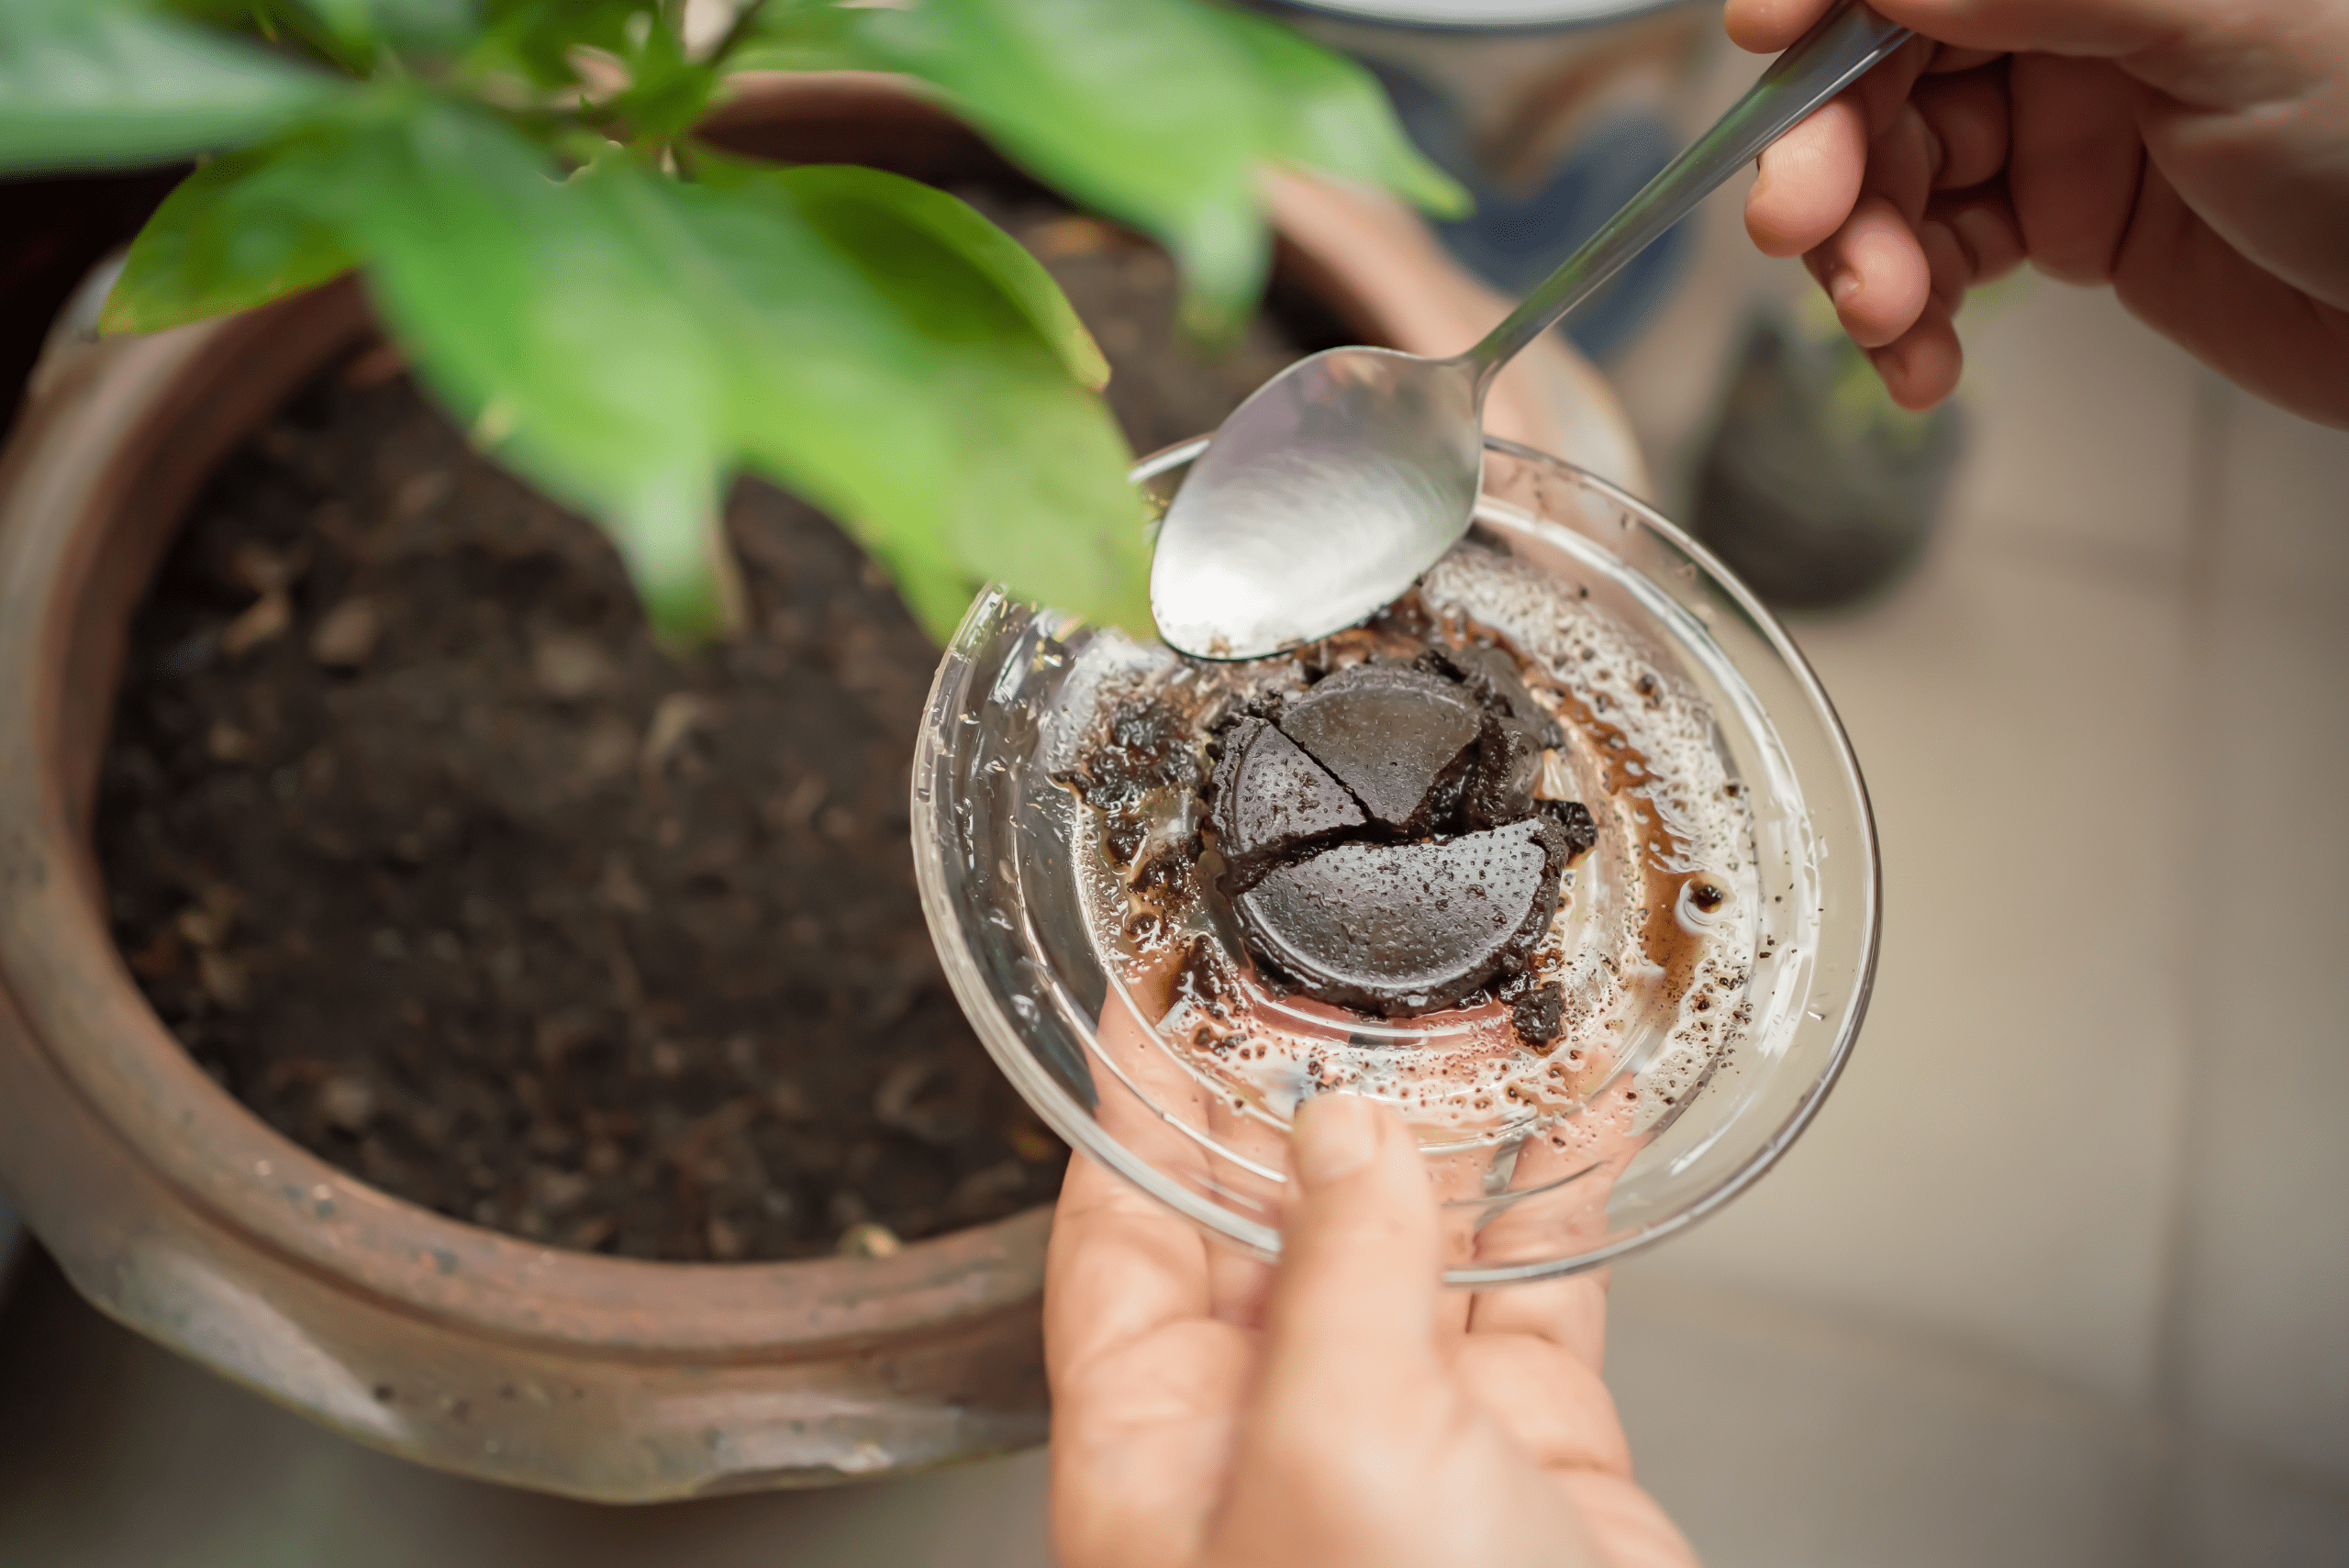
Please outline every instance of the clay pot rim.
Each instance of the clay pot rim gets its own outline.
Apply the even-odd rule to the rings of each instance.
[[[75,708],[70,691],[92,657],[76,647],[112,543],[139,506],[167,506],[174,532],[195,490],[244,428],[191,446],[181,428],[223,375],[269,350],[300,361],[268,406],[366,330],[356,285],[347,282],[257,311],[91,349],[25,416],[0,468],[0,984],[36,1049],[137,1162],[221,1225],[291,1261],[410,1312],[515,1338],[637,1356],[733,1357],[818,1352],[1012,1306],[1033,1296],[1048,1207],[910,1243],[894,1256],[744,1263],[679,1263],[606,1257],[534,1243],[434,1213],[345,1173],[277,1132],[201,1071],[144,998],[111,936],[83,807],[95,780],[68,777],[69,724],[102,739],[107,718]],[[102,660],[118,667],[121,626]]]

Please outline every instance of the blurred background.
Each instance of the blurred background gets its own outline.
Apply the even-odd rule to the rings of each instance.
[[[2331,964],[2349,939],[2349,831],[2339,816],[2349,772],[2347,436],[2313,428],[2232,391],[2101,295],[2025,276],[1977,295],[1960,322],[1969,364],[1956,409],[1919,421],[1874,401],[1817,317],[1799,268],[1756,257],[1738,224],[1742,181],[1622,278],[1573,331],[1616,387],[1661,501],[1749,573],[1784,608],[1844,717],[1873,789],[1885,855],[1887,937],[1876,1002],[1852,1067],[1814,1128],[1768,1181],[1708,1226],[1618,1271],[1609,1369],[1642,1475],[1716,1568],[1973,1564],[2349,1564],[2349,1048]],[[629,1510],[595,1509],[440,1476],[346,1444],[133,1338],[83,1306],[38,1252],[20,1247],[0,1319],[0,1562],[39,1568],[458,1564],[1045,1564],[1039,1454],[861,1488]],[[1719,40],[1718,5],[1496,0],[1452,7],[1362,3],[1284,11],[1374,65],[1424,146],[1479,195],[1478,214],[1439,236],[1462,266],[1504,291],[1536,278],[1751,80],[1755,64]],[[72,284],[169,185],[167,177],[13,186],[0,278],[0,375],[12,394]]]

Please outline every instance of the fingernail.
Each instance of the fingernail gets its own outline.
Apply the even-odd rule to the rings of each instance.
[[[1831,299],[1840,306],[1861,288],[1861,281],[1855,272],[1849,268],[1840,268],[1831,275],[1829,285]]]
[[[1328,1094],[1306,1101],[1298,1109],[1292,1130],[1292,1159],[1297,1177],[1306,1189],[1317,1188],[1339,1181],[1366,1164],[1375,1155],[1378,1142],[1377,1112],[1373,1103],[1355,1095]]]

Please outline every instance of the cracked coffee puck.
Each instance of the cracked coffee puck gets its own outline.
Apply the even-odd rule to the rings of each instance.
[[[1535,799],[1544,748],[1561,740],[1553,720],[1531,698],[1505,651],[1432,649],[1413,663],[1361,663],[1330,675],[1268,717],[1252,713],[1230,726],[1212,782],[1208,817],[1228,869],[1220,881],[1250,951],[1276,981],[1321,1001],[1394,1018],[1448,1008],[1497,978],[1519,983],[1558,905],[1562,872],[1594,839],[1589,814],[1576,804]],[[1524,1013],[1535,1033],[1549,1020]]]
[[[1369,819],[1349,791],[1280,730],[1260,717],[1243,717],[1225,735],[1223,754],[1214,771],[1210,790],[1219,807],[1219,828],[1229,884],[1235,892],[1253,885],[1266,871],[1310,843],[1366,825]]]
[[[1232,904],[1252,950],[1308,995],[1341,1006],[1388,1016],[1405,1016],[1453,1006],[1514,957],[1520,962],[1540,939],[1557,905],[1559,874],[1567,858],[1564,836],[1551,820],[1541,817],[1442,841],[1341,843],[1270,872]]]
[[[1330,676],[1282,710],[1278,728],[1352,792],[1370,816],[1401,832],[1424,831],[1439,805],[1441,785],[1456,778],[1460,762],[1484,732],[1485,712],[1465,690],[1438,675],[1408,666],[1361,664]]]

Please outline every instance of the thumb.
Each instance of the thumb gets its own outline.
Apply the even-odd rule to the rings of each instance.
[[[2247,71],[2221,72],[2210,63],[2213,55],[2239,61],[2257,50],[2264,65],[2275,71],[2274,46],[2254,42],[2281,36],[2280,28],[2316,9],[2277,0],[2223,6],[2160,4],[2118,0],[2087,4],[1983,4],[1978,0],[1868,0],[1879,15],[1940,44],[1998,53],[2033,51],[2115,60],[2151,54],[2145,64],[2158,72],[2164,61],[2189,62],[2202,82],[2255,80]],[[1727,0],[1723,17],[1731,40],[1748,51],[1776,53],[1792,45],[1829,10],[1833,0]]]
[[[1321,1400],[1359,1384],[1365,1365],[1398,1369],[1433,1365],[1441,1258],[1437,1203],[1411,1132],[1395,1109],[1353,1095],[1330,1094],[1308,1100],[1297,1113],[1291,1140],[1294,1190],[1284,1227],[1283,1256],[1267,1309],[1266,1395],[1296,1391]]]
[[[1729,0],[1724,9],[1725,27],[1731,40],[1740,48],[1752,52],[1776,53],[1787,48],[1819,20],[1827,11],[1832,0]]]

